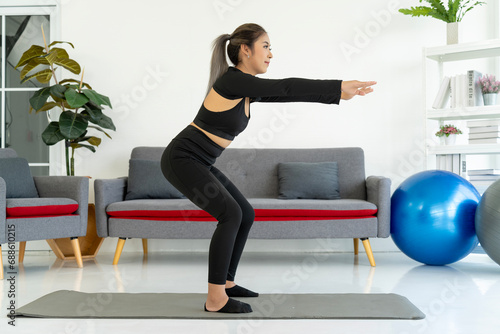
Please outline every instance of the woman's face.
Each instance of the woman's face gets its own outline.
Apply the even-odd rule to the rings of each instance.
[[[249,59],[247,56],[248,71],[249,69],[253,75],[266,73],[268,68],[270,64],[270,61],[273,56],[271,50],[270,40],[267,33],[263,33],[254,43],[253,48],[248,50]]]

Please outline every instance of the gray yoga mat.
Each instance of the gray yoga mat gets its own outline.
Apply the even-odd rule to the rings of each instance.
[[[396,294],[262,294],[257,298],[236,298],[252,305],[253,312],[248,314],[226,314],[204,311],[203,306],[206,298],[206,294],[180,293],[86,293],[74,291],[62,290],[46,295],[16,310],[16,316],[43,318],[101,318],[168,319],[322,319],[422,319],[426,316],[406,298]]]

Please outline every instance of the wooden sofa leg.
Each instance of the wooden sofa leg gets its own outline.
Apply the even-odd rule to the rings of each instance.
[[[376,266],[373,254],[370,243],[368,238],[361,238],[364,248],[369,260],[371,266],[374,267]]]
[[[70,237],[73,250],[75,257],[75,259],[79,268],[83,268],[83,264],[80,246],[79,241],[77,237],[72,237],[74,238],[71,238]]]
[[[359,238],[355,238],[353,239],[354,249],[354,255],[358,255],[359,253]]]
[[[113,261],[113,265],[117,265],[119,261],[126,239],[124,238],[119,238],[116,249]]]
[[[26,241],[22,241],[20,242],[19,243],[19,263],[23,263],[25,254],[26,245]]]
[[[4,279],[4,275],[3,264],[2,254],[1,245],[0,246],[0,280],[3,279]]]
[[[148,254],[148,239],[142,239],[143,249],[144,255],[147,256]]]

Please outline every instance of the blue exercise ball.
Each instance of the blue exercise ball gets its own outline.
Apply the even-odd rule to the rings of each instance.
[[[430,170],[415,174],[407,179],[396,189],[391,198],[391,236],[398,248],[409,257],[419,262],[430,265],[446,265],[457,261],[468,255],[479,244],[475,231],[475,213],[481,196],[472,184],[458,175],[450,172],[437,170]]]
[[[491,184],[484,193],[479,203],[476,213],[475,225],[477,236],[482,247],[488,256],[497,263],[500,264],[500,179]]]

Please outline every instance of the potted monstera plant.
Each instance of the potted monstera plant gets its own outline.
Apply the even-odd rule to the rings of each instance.
[[[22,68],[20,75],[21,83],[34,79],[43,84],[49,84],[53,78],[54,84],[39,89],[30,99],[30,114],[33,110],[37,113],[59,109],[60,113],[58,121],[51,121],[43,132],[42,137],[43,142],[48,145],[53,145],[64,140],[65,150],[67,175],[74,175],[74,154],[76,149],[84,148],[94,152],[101,142],[101,138],[89,134],[89,128],[103,133],[111,139],[110,135],[103,129],[116,130],[113,121],[102,112],[105,106],[112,108],[109,98],[96,92],[89,84],[83,81],[84,72],[76,61],[70,58],[66,50],[57,45],[66,44],[74,48],[73,43],[57,41],[47,44],[42,26],[42,33],[45,45],[32,45],[21,57],[15,68]],[[81,75],[79,80],[71,78],[58,80],[56,76],[56,70],[58,66],[76,75]],[[40,70],[39,66],[44,68]]]

